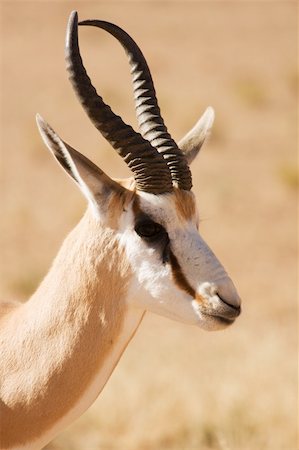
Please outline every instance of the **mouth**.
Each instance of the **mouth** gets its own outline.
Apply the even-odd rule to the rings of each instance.
[[[212,313],[203,313],[202,311],[201,315],[209,321],[213,320],[212,321],[220,326],[225,327],[230,325],[234,323],[235,322],[235,318],[230,317],[226,317]]]
[[[225,326],[231,325],[240,314],[241,310],[240,306],[236,306],[229,304],[218,295],[218,297],[221,302],[221,306],[218,311],[213,311],[207,314],[211,316],[211,317],[217,320],[219,324],[221,324]]]
[[[201,309],[200,313],[202,318],[206,319],[207,323],[209,323],[211,327],[210,329],[221,329],[226,327],[234,323],[236,318],[240,315],[241,311],[240,306],[235,306],[228,303],[219,296],[217,294],[217,307],[212,307],[204,308],[204,310]],[[197,309],[198,307],[199,305],[197,303]]]
[[[227,326],[233,324],[235,320],[234,318],[227,318],[220,316],[213,315],[209,316],[218,321],[220,325],[221,324]]]
[[[209,331],[223,330],[231,325],[235,322],[235,318],[230,317],[230,318],[219,315],[201,312],[201,317],[203,321],[201,326],[205,329]]]

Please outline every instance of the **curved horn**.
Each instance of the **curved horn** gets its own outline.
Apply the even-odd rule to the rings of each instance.
[[[110,143],[113,147],[121,156],[132,171],[136,182],[137,189],[155,194],[159,194],[169,192],[173,189],[172,184],[171,175],[163,158],[154,147],[130,126],[124,123],[120,117],[114,114],[110,108],[97,93],[88,76],[84,67],[80,53],[78,41],[78,16],[76,11],[71,13],[67,29],[66,44],[66,53],[67,69],[69,73],[69,78],[78,97],[80,102],[95,126]]]
[[[148,140],[164,157],[170,170],[172,178],[180,189],[190,190],[192,186],[192,179],[189,167],[185,157],[177,145],[168,132],[163,120],[157,100],[154,86],[150,71],[146,61],[140,49],[133,39],[123,30],[117,26],[108,22],[96,20],[86,20],[79,23],[79,25],[89,25],[104,29],[115,37],[121,44],[124,48],[129,58],[133,83],[136,112],[140,130],[144,138]]]

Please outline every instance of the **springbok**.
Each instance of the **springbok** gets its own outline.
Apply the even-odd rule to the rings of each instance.
[[[117,116],[96,92],[83,66],[78,44],[78,14],[73,11],[68,22],[66,42],[66,58],[70,80],[83,107],[94,124],[131,169],[134,177],[124,181],[112,179],[88,159],[62,140],[41,117],[37,115],[37,124],[43,140],[59,163],[82,191],[89,205],[83,218],[65,240],[47,275],[29,300],[23,304],[3,303],[1,307],[1,385],[1,449],[40,449],[91,405],[100,393],[129,342],[139,326],[147,310],[189,324],[193,324],[208,330],[216,330],[232,324],[240,312],[240,299],[231,280],[218,260],[198,233],[198,215],[195,202],[189,165],[198,153],[212,124],[214,116],[212,108],[208,108],[196,125],[177,145],[168,132],[160,113],[150,72],[142,52],[129,35],[116,25],[98,20],[86,20],[79,24],[101,28],[114,36],[123,46],[129,58],[132,74],[137,117],[141,135]]]

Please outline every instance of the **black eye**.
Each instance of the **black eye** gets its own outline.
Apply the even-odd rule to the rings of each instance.
[[[152,239],[154,239],[158,237],[165,232],[164,228],[160,225],[152,221],[148,220],[139,223],[135,226],[135,230],[138,235],[143,238]]]

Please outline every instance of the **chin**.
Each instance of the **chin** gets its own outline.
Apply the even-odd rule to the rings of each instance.
[[[234,320],[216,316],[210,316],[202,313],[198,319],[196,325],[206,331],[215,331],[222,330],[226,328],[234,323]]]

